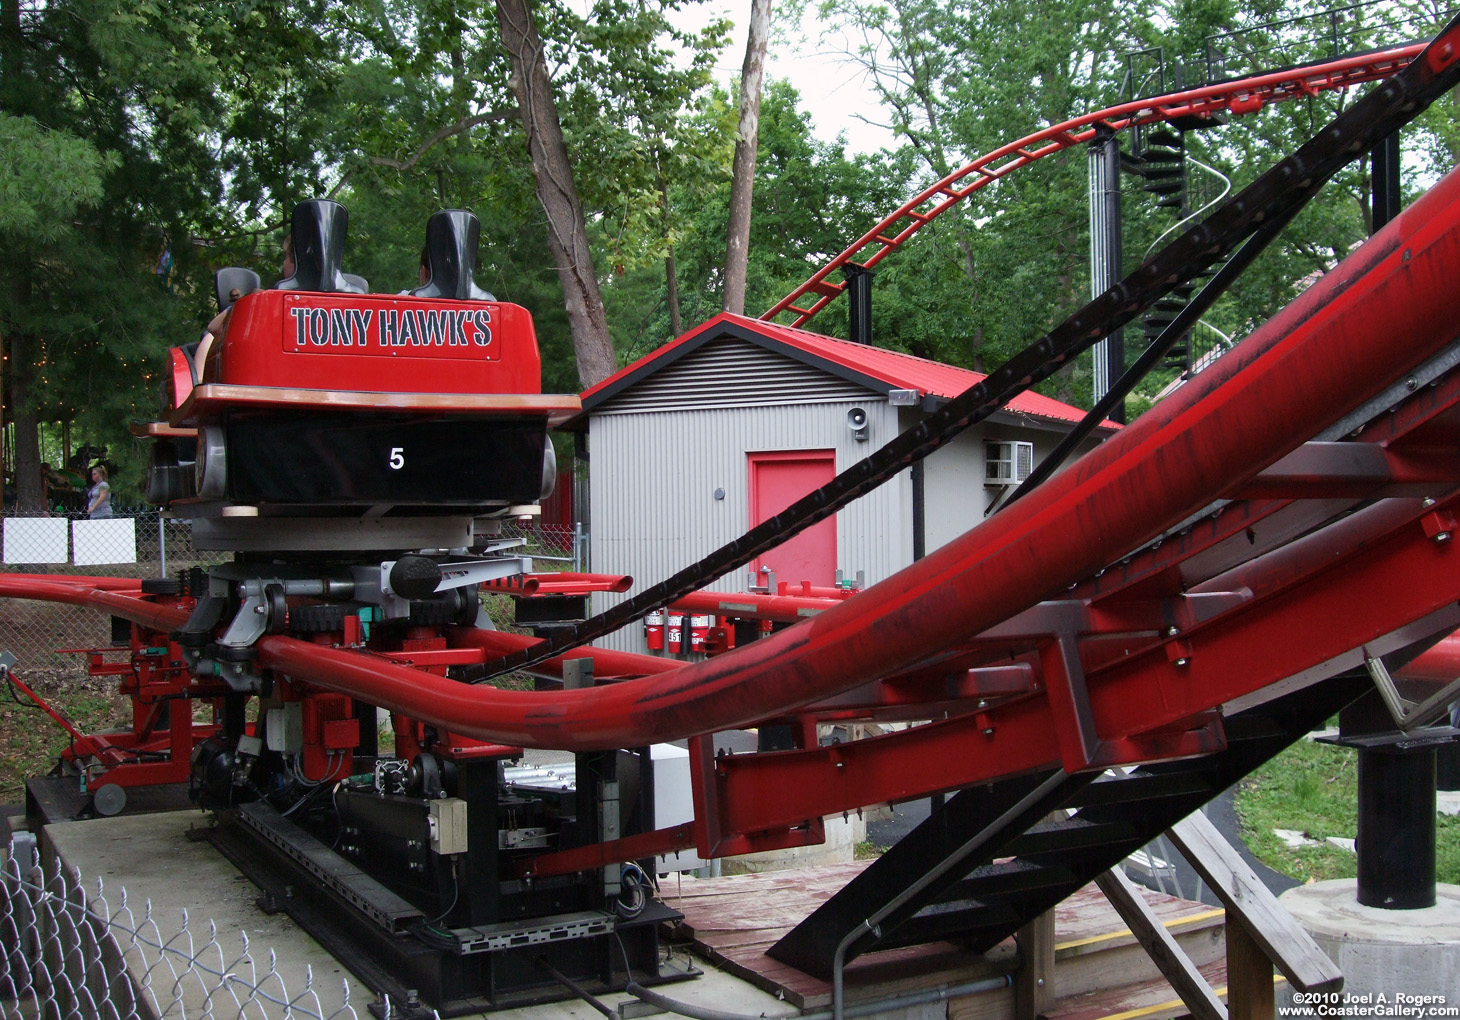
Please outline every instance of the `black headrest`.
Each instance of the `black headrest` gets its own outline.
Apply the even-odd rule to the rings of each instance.
[[[426,283],[409,292],[415,296],[464,300],[495,301],[493,295],[476,285],[473,279],[481,224],[475,215],[465,210],[442,210],[428,219],[424,254],[429,275]]]
[[[215,272],[215,291],[220,312],[226,310],[233,303],[229,296],[232,290],[238,290],[241,298],[260,289],[260,276],[252,270],[240,267],[226,267]]]
[[[348,214],[344,206],[331,200],[306,200],[295,207],[292,215],[291,236],[295,267],[293,275],[274,284],[274,289],[326,292],[363,293],[363,289],[349,283],[341,269],[344,244],[347,232]]]

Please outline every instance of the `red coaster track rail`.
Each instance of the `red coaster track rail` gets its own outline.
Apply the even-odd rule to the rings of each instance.
[[[847,283],[827,278],[852,263],[870,270],[930,222],[986,186],[1046,156],[1092,140],[1101,125],[1115,130],[1191,117],[1206,117],[1223,113],[1242,115],[1257,112],[1265,105],[1387,78],[1405,67],[1427,44],[1414,43],[1354,56],[1130,102],[1103,109],[1039,131],[987,153],[938,181],[894,211],[759,317],[770,321],[784,312],[796,316],[789,324],[800,328],[845,290]],[[874,250],[863,259],[858,256],[870,246]]]
[[[382,655],[359,627],[315,640],[261,629],[246,647],[248,662],[299,698],[342,704],[341,695],[397,713],[398,755],[428,726],[458,738],[462,753],[500,757],[521,746],[594,752],[689,738],[695,823],[538,855],[523,871],[543,876],[693,846],[705,857],[818,843],[825,814],[1051,772],[1085,780],[1116,765],[1217,755],[1239,739],[1226,725],[1243,708],[1338,686],[1337,675],[1391,652],[1410,657],[1460,626],[1460,289],[1460,171],[1453,172],[1207,371],[1023,499],[897,574],[772,635],[692,665],[583,647],[533,664],[538,672],[564,674],[569,658],[592,658],[594,685],[555,690],[503,690],[444,677],[445,668],[522,652],[532,639],[454,624],[428,623]],[[1394,111],[1414,112],[1460,77],[1460,21],[1404,73],[1378,86],[1334,127],[1261,178],[1285,197],[1315,190],[1341,155],[1363,151],[1395,129]],[[149,596],[82,577],[0,575],[0,594],[84,604],[137,623],[133,651],[169,677],[181,666],[174,648],[196,595]],[[1125,125],[1296,89],[1288,73],[1115,109]],[[1109,321],[1135,314],[1141,291],[1177,277],[1159,255],[1070,320],[1073,342],[1091,341]],[[1280,204],[1247,203],[1246,191],[1174,243],[1183,259],[1213,255],[1224,215],[1247,234]],[[716,758],[712,735],[730,728],[789,723],[791,749]],[[926,724],[829,747],[818,746],[818,723],[915,719]],[[1412,48],[1326,66],[1321,81],[1358,81],[1415,56]],[[966,193],[1046,149],[1009,149],[989,157]],[[618,586],[623,579],[588,575],[558,582],[575,591]],[[243,671],[243,657],[220,658],[200,684]],[[1048,147],[1075,144],[1078,132],[1065,125],[1042,134]],[[322,717],[338,750],[352,718]],[[1057,345],[1046,337],[1030,351],[1053,360]],[[329,758],[315,756],[312,780],[330,775]],[[173,760],[191,736],[179,721]],[[181,669],[176,681],[212,697]],[[212,638],[218,617],[191,633]]]
[[[639,678],[562,691],[512,691],[465,684],[370,653],[275,636],[258,640],[258,665],[477,740],[588,751],[693,737],[698,804],[694,839],[703,854],[729,854],[815,840],[807,821],[869,803],[910,798],[1044,767],[1073,772],[1207,751],[1223,742],[1219,708],[1278,685],[1313,682],[1360,661],[1453,631],[1460,622],[1456,534],[1460,513],[1460,364],[1453,347],[1460,314],[1460,172],[1455,172],[1190,385],[1019,502],[909,568],[799,624],[709,660],[674,668],[663,660],[584,648],[570,654],[595,658],[597,676]],[[831,748],[806,740],[794,751],[712,758],[704,734],[788,719],[804,732],[820,720],[905,718],[909,703],[944,720]],[[161,632],[182,625],[184,610],[86,583],[11,575],[0,579],[0,594],[85,603]],[[452,627],[446,643],[488,657],[531,639]],[[678,827],[663,834],[665,851],[688,842]]]

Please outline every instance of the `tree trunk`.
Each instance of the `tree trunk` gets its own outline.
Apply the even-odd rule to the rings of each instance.
[[[32,339],[15,332],[10,338],[11,369],[10,373],[11,395],[10,403],[14,442],[14,474],[16,497],[16,509],[22,513],[43,511],[45,507],[41,484],[41,470],[39,450],[39,432],[36,412],[29,402],[29,385],[34,372]]]
[[[19,63],[21,59],[23,42],[20,20],[20,0],[0,0],[0,102],[6,109],[18,114],[24,112],[14,100],[15,86],[20,78]],[[3,488],[7,469],[15,466],[6,462],[4,436],[6,421],[4,411],[7,406],[13,407],[13,400],[0,401],[0,513],[6,509]],[[11,383],[0,368],[0,394]],[[8,343],[8,337],[0,336],[0,353],[12,345]],[[18,289],[12,296],[18,306],[20,294]],[[11,366],[19,364],[14,359]],[[0,358],[0,367],[4,359]]]
[[[682,332],[682,327],[677,276],[677,265],[672,244],[667,249],[665,264],[666,288],[671,327],[671,336],[678,337]],[[661,225],[667,241],[671,236],[668,214],[668,206],[667,183],[661,170],[656,171],[660,199]],[[660,165],[659,155],[656,151],[656,166]]]
[[[758,126],[764,64],[768,39],[771,8],[771,0],[752,0],[746,52],[742,71],[738,129],[733,163],[731,196],[728,220],[725,277],[722,308],[729,313],[744,314],[753,185],[758,143]]]
[[[672,336],[677,337],[683,333],[678,289],[676,260],[671,247],[666,257],[665,263],[667,294]]]
[[[530,0],[495,0],[501,37],[512,64],[512,86],[518,101],[538,196],[548,222],[548,243],[557,266],[573,339],[580,383],[587,388],[614,373],[616,362],[600,291],[596,279],[581,206],[564,141],[542,44],[530,11]]]

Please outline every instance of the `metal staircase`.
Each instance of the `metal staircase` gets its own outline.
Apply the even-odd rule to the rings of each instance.
[[[1192,176],[1186,150],[1186,131],[1212,128],[1225,122],[1221,117],[1187,118],[1153,129],[1133,131],[1131,153],[1122,155],[1121,168],[1141,179],[1140,190],[1155,196],[1157,208],[1174,209],[1178,223],[1187,220],[1194,210],[1200,210],[1219,197],[1209,186],[1207,175]],[[1164,297],[1155,302],[1142,318],[1144,343],[1151,346],[1191,302],[1192,298],[1226,263],[1225,257],[1191,281],[1176,286]],[[1166,351],[1161,367],[1177,370],[1187,377],[1198,369],[1215,346],[1211,341],[1199,342],[1195,333],[1188,331]]]
[[[771,957],[828,981],[841,964],[864,953],[953,938],[974,952],[987,951],[1321,724],[1367,689],[1367,675],[1347,673],[1226,719],[1226,748],[1215,753],[1138,767],[1127,772],[1068,774],[1054,770],[964,789],[769,950]],[[1069,817],[1049,817],[1063,808]]]

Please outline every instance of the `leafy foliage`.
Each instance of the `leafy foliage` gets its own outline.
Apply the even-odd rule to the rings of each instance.
[[[441,206],[473,208],[484,221],[479,281],[535,314],[548,390],[578,388],[568,326],[494,15],[488,0],[301,0],[284,8],[252,4],[0,0],[0,155],[15,172],[0,177],[1,331],[36,370],[13,378],[17,410],[75,423],[72,433],[124,453],[119,492],[137,489],[141,465],[126,462],[125,420],[151,414],[160,359],[168,346],[191,339],[209,315],[213,269],[240,263],[271,277],[286,212],[299,198],[336,196],[352,210],[347,266],[387,293],[413,285],[425,217]],[[1400,0],[1329,14],[1306,0],[1116,0],[1013,0],[990,7],[965,0],[823,0],[820,14],[851,29],[882,105],[861,115],[891,123],[900,144],[868,156],[817,139],[799,97],[787,82],[768,83],[762,109],[747,309],[764,310],[914,193],[968,160],[1045,125],[1183,81],[1285,65],[1433,32],[1435,14],[1416,0]],[[675,27],[689,0],[541,0],[535,6],[620,364],[671,338],[675,311],[691,326],[718,310],[734,124],[731,96],[711,76],[730,26],[718,21],[695,33]],[[985,189],[960,212],[942,217],[875,271],[875,342],[936,360],[992,369],[1088,296],[1085,153],[1071,149]],[[1242,337],[1369,232],[1367,166],[1346,171],[1209,315],[1210,335]],[[1325,93],[1186,135],[1188,153],[1239,188],[1322,125],[1349,98]],[[1460,156],[1455,97],[1448,97],[1404,135],[1409,196]],[[1126,267],[1133,267],[1177,218],[1125,176]],[[1079,365],[1044,385],[1073,402],[1088,400],[1088,369]],[[844,334],[846,305],[835,302],[813,328]],[[1148,403],[1173,374],[1155,375],[1132,408]],[[1193,163],[1192,182],[1218,179]]]
[[[1243,827],[1243,839],[1258,858],[1275,870],[1304,882],[1356,877],[1357,867],[1355,853],[1327,842],[1328,838],[1354,839],[1357,832],[1357,751],[1303,739],[1269,762],[1241,783],[1234,802]],[[1460,844],[1454,837],[1460,833],[1460,817],[1444,814],[1436,819],[1436,878],[1441,883],[1460,882]],[[1310,843],[1293,848],[1275,835],[1275,828],[1301,832]]]

